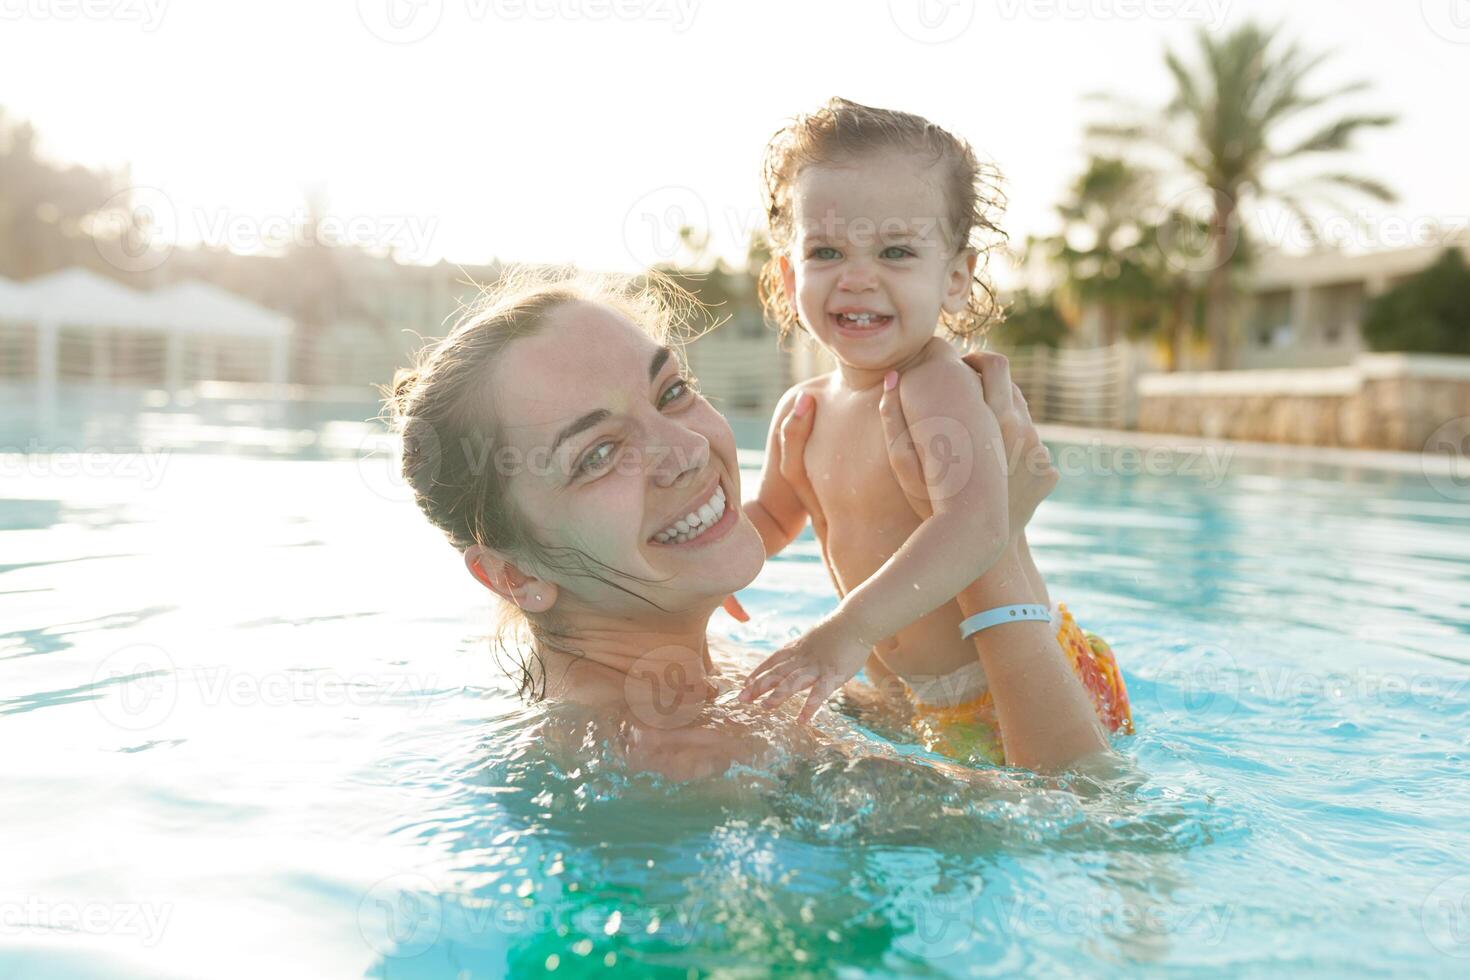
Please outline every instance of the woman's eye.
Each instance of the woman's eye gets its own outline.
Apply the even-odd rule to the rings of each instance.
[[[808,258],[819,260],[830,260],[839,257],[839,253],[835,248],[828,246],[820,246],[812,249],[808,253]]]
[[[900,246],[889,246],[882,251],[881,257],[887,259],[899,259],[911,256],[913,254],[911,250]]]
[[[611,461],[615,447],[614,442],[608,441],[599,444],[583,456],[578,468],[578,474],[594,472],[603,468]]]
[[[677,378],[664,392],[659,401],[659,408],[663,407],[693,391],[692,386],[684,378]]]

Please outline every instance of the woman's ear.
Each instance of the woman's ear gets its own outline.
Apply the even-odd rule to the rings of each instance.
[[[965,248],[951,262],[944,300],[942,307],[946,313],[955,314],[962,312],[969,303],[971,287],[979,255],[974,248]]]
[[[554,583],[526,575],[521,569],[505,556],[476,544],[465,550],[464,555],[466,566],[475,579],[501,597],[529,613],[540,613],[549,610],[556,601],[558,590]]]

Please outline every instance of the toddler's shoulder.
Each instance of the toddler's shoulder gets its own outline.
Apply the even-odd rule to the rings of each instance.
[[[935,394],[943,393],[948,394],[978,386],[976,376],[957,349],[941,338],[935,337],[926,344],[922,357],[902,374],[900,381],[900,390],[906,398],[922,393]]]
[[[827,373],[799,381],[792,385],[778,400],[774,414],[777,418],[781,418],[794,409],[797,398],[803,393],[809,394],[820,403],[830,388],[833,374]]]

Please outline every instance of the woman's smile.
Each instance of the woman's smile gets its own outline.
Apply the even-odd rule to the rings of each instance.
[[[712,490],[703,491],[694,498],[694,505],[651,537],[649,543],[662,547],[695,547],[711,544],[723,538],[739,518],[739,507],[730,505],[731,494],[718,479]]]

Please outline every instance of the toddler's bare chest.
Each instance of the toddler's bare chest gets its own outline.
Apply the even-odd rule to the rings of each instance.
[[[882,537],[895,536],[900,544],[917,524],[917,518],[908,503],[892,470],[875,398],[870,405],[865,401],[852,401],[820,406],[805,457],[808,475],[827,520],[833,543],[841,545],[841,536]]]

